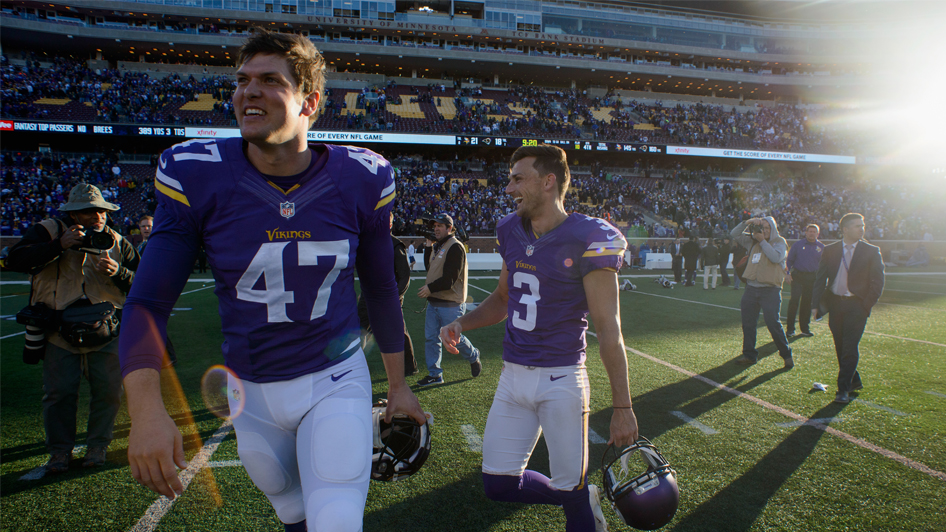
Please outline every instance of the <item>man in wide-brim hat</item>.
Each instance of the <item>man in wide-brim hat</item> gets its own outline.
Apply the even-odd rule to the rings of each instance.
[[[50,308],[57,315],[67,309],[109,303],[120,311],[139,263],[139,256],[131,243],[106,225],[108,213],[119,210],[119,206],[105,201],[97,187],[81,182],[70,191],[68,202],[59,207],[64,217],[46,219],[30,227],[20,241],[10,251],[7,263],[10,269],[31,274],[31,306]],[[81,466],[96,467],[105,463],[107,449],[113,437],[113,425],[121,402],[121,376],[118,355],[118,342],[113,338],[91,338],[83,334],[66,333],[56,319],[37,332],[29,329],[23,361],[34,364],[43,359],[43,410],[46,445],[50,458],[45,467],[46,473],[61,473],[69,468],[76,437],[76,413],[80,382],[83,374],[90,383],[91,399],[86,441],[87,451]],[[100,235],[91,239],[93,232]]]

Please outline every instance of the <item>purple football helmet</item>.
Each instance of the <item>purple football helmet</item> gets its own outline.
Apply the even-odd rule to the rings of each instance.
[[[615,511],[627,525],[642,530],[655,530],[667,524],[674,516],[679,504],[679,491],[676,478],[676,473],[655,446],[645,438],[640,438],[635,444],[626,448],[619,455],[612,445],[602,459],[603,484],[607,498],[610,500]],[[631,458],[637,453],[647,470],[640,474],[641,463]],[[607,465],[603,464],[609,456],[614,458]]]
[[[383,400],[372,407],[373,427],[373,450],[371,472],[371,479],[381,481],[396,481],[407,477],[417,472],[429,456],[431,448],[430,417],[428,413],[428,421],[421,425],[406,415],[395,415],[389,424],[385,422],[386,401]]]

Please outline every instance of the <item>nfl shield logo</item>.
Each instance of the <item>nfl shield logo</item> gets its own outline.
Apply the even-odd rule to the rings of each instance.
[[[294,203],[288,202],[284,202],[279,205],[280,211],[281,216],[288,219],[294,216],[295,212]]]
[[[526,255],[531,257],[534,251],[534,246],[530,245],[529,244],[526,248]]]

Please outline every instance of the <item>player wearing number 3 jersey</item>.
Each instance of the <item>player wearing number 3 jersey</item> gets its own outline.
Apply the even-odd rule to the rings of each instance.
[[[306,132],[318,114],[324,84],[324,61],[306,37],[258,31],[241,49],[234,106],[243,138],[190,140],[162,153],[154,180],[158,201],[154,230],[147,246],[153,259],[139,274],[126,306],[119,348],[132,423],[128,458],[136,480],[172,499],[183,489],[173,466],[185,467],[181,436],[160,400],[159,372],[168,315],[187,280],[199,248],[205,247],[215,281],[224,338],[222,349],[226,365],[233,373],[229,389],[243,388],[243,394],[230,394],[230,403],[246,400],[241,414],[233,418],[240,458],[251,479],[270,501],[288,531],[361,531],[372,457],[372,386],[362,348],[353,277],[356,269],[389,379],[387,422],[398,412],[425,423],[424,415],[403,377],[403,326],[394,274],[389,218],[396,191],[388,161],[364,148],[306,144]]]
[[[625,447],[637,439],[637,426],[631,403],[624,346],[620,328],[617,275],[627,242],[617,229],[601,219],[564,212],[563,199],[570,179],[564,151],[554,146],[522,147],[513,154],[507,191],[517,203],[518,209],[497,224],[497,238],[503,264],[498,287],[475,310],[441,329],[442,339],[452,353],[461,332],[497,323],[508,317],[503,349],[504,367],[485,428],[482,470],[486,495],[495,500],[563,506],[567,531],[606,530],[596,486],[587,486],[589,389],[585,363],[587,315],[594,319],[602,359],[610,379],[614,409],[609,443]],[[542,431],[548,446],[551,478],[526,468],[531,454]]]

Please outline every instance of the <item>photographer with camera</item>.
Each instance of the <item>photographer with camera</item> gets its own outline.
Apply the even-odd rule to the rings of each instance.
[[[741,301],[742,326],[744,337],[742,356],[736,359],[737,363],[745,365],[756,364],[758,357],[756,342],[758,317],[761,310],[767,327],[784,362],[784,369],[791,369],[794,365],[791,349],[779,319],[782,285],[785,279],[785,262],[788,254],[787,243],[779,234],[773,217],[754,217],[737,225],[730,234],[734,241],[748,250],[748,258],[743,277],[746,282],[746,289]]]
[[[104,464],[121,398],[122,384],[117,342],[120,312],[132,283],[139,261],[139,255],[132,244],[106,225],[109,212],[118,210],[119,206],[105,201],[97,187],[81,182],[70,191],[68,202],[59,209],[65,216],[61,219],[47,219],[29,228],[24,236],[10,251],[8,262],[10,269],[32,274],[30,305],[18,315],[18,321],[27,324],[28,333],[24,361],[33,364],[43,359],[43,412],[47,449],[51,456],[45,467],[47,473],[61,473],[68,469],[76,438],[76,415],[80,380],[83,374],[90,384],[91,398],[86,442],[87,448],[82,467],[96,467]]]
[[[427,299],[425,330],[425,357],[429,374],[418,381],[421,386],[443,383],[443,371],[441,367],[442,353],[442,342],[439,329],[464,315],[466,306],[467,292],[467,259],[464,244],[457,238],[452,217],[447,214],[439,214],[426,221],[433,222],[433,235],[424,235],[435,243],[431,246],[427,246],[424,251],[424,261],[427,272],[425,284],[418,291],[418,296]],[[467,337],[461,335],[456,344],[460,355],[471,364],[471,375],[476,378],[482,370],[479,350],[474,347]]]

